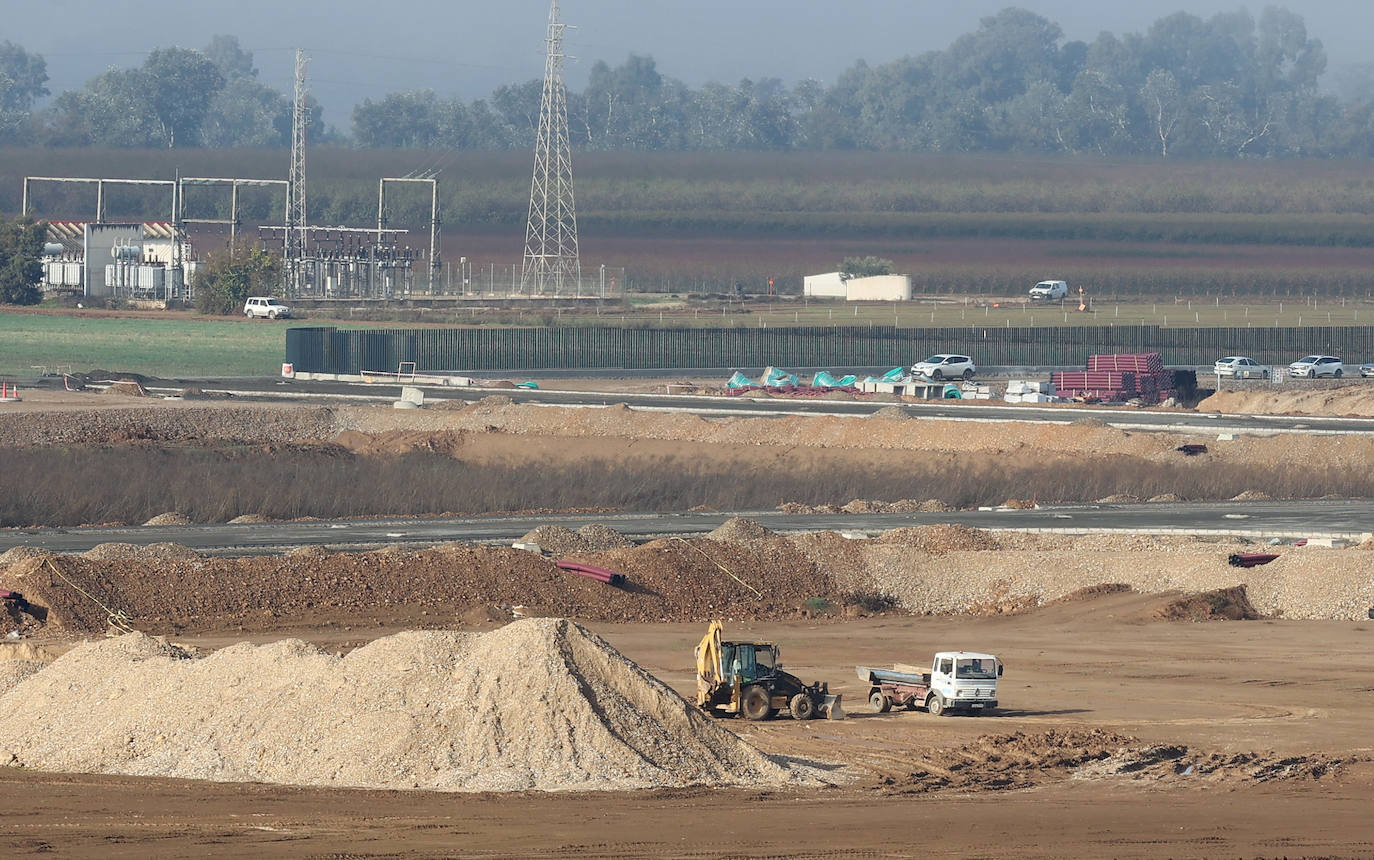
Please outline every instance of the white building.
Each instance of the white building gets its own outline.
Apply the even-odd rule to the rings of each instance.
[[[846,277],[842,272],[804,276],[803,295],[808,297],[827,298],[843,298],[849,301],[904,301],[912,299],[912,286],[910,275],[885,275],[862,277]]]

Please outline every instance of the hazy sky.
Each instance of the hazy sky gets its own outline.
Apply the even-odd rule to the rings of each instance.
[[[12,11],[0,18],[0,37],[46,57],[52,93],[75,88],[110,66],[137,66],[154,47],[203,48],[214,34],[233,34],[253,54],[263,82],[289,94],[296,46],[310,54],[309,88],[324,105],[326,123],[347,128],[353,104],[391,92],[429,88],[444,96],[483,97],[498,85],[541,77],[548,0],[412,0],[308,2],[297,0],[123,0],[119,3],[52,0],[38,5],[2,0]],[[1260,0],[1248,4],[1231,0],[1144,0],[1121,4],[1092,0],[965,0],[955,3],[926,0],[699,0],[658,4],[649,0],[561,0],[562,18],[571,26],[566,38],[568,86],[580,90],[592,63],[601,58],[615,66],[632,52],[654,56],[661,73],[697,86],[709,80],[733,83],[744,77],[778,76],[790,83],[810,76],[828,84],[861,57],[872,64],[947,46],[957,36],[976,29],[980,18],[1015,4],[1059,23],[1068,38],[1090,40],[1103,30],[1119,33],[1144,31],[1154,20],[1182,9],[1203,17],[1247,6],[1256,18],[1265,5],[1285,5],[1305,18],[1310,35],[1323,40],[1332,64],[1370,61],[1368,45],[1374,5],[1360,0]]]

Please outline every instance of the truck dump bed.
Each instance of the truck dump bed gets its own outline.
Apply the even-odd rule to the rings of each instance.
[[[862,666],[856,666],[856,672],[859,678],[870,684],[884,683],[910,685],[922,685],[928,682],[926,676],[920,672],[900,671],[896,668],[887,669]],[[910,669],[915,667],[901,665],[900,669]]]

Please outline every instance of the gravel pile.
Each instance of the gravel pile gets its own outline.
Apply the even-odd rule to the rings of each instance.
[[[814,771],[770,759],[716,723],[598,637],[564,618],[521,620],[489,633],[412,632],[386,637],[339,658],[294,639],[261,646],[238,644],[197,660],[140,633],[80,646],[0,696],[0,747],[12,750],[21,766],[49,770],[303,785],[456,791],[621,790],[695,786],[777,786],[818,783]]]
[[[541,525],[523,535],[518,542],[531,543],[539,546],[542,551],[556,555],[563,555],[588,551],[589,547],[588,541],[578,533],[562,526],[548,525]]]
[[[617,531],[601,523],[591,523],[577,529],[577,535],[583,538],[589,551],[594,551],[627,548],[635,546],[634,542]]]
[[[905,527],[888,530],[877,537],[877,542],[885,544],[897,544],[926,553],[941,553],[959,550],[993,550],[999,547],[999,541],[989,532],[961,525],[949,524],[940,524],[927,526]]]
[[[46,667],[48,663],[39,660],[16,659],[12,660],[0,660],[0,697],[24,680]]]
[[[164,512],[153,517],[146,521],[143,525],[148,526],[164,526],[187,525],[192,523],[191,519],[183,514],[176,512]]]
[[[733,517],[706,535],[709,539],[717,541],[746,541],[759,540],[774,536],[774,533],[755,520],[743,517]]]

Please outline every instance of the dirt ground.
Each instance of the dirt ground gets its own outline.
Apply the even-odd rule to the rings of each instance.
[[[743,737],[771,753],[845,763],[854,777],[841,787],[806,791],[694,790],[578,794],[459,794],[335,790],[0,770],[7,811],[0,823],[0,848],[6,856],[133,857],[155,856],[276,857],[646,857],[1016,856],[1023,857],[1367,857],[1374,853],[1374,819],[1367,814],[1374,759],[1367,731],[1374,624],[1266,621],[1199,624],[1142,621],[1160,598],[1112,593],[1011,618],[973,619],[889,617],[829,623],[737,625],[726,632],[779,640],[788,668],[806,679],[824,678],[846,695],[847,721],[731,723]],[[935,649],[961,646],[1006,654],[1000,713],[983,717],[932,717],[922,712],[870,713],[853,665],[922,660]],[[621,651],[684,694],[692,687],[691,649],[701,632],[697,625],[592,625]],[[1117,772],[1092,760],[1107,750],[1128,750]],[[328,646],[336,633],[306,629],[293,633]],[[1322,671],[1305,670],[1294,654],[1317,655]],[[193,643],[212,648],[229,640],[204,636]]]
[[[703,857],[1365,857],[1374,856],[1374,747],[1367,728],[1374,699],[1374,622],[1351,610],[1330,621],[1275,619],[1274,608],[1317,599],[1364,611],[1374,553],[1340,550],[1326,566],[1293,549],[1272,565],[1242,574],[1224,564],[1225,547],[1117,537],[1050,547],[1031,542],[941,551],[874,542],[871,564],[842,538],[751,550],[795,590],[762,620],[728,621],[727,635],[778,641],[788,670],[844,694],[849,720],[727,724],[768,754],[833,764],[837,786],[821,789],[690,789],[585,793],[453,793],[352,790],[43,772],[0,766],[0,855],[96,857]],[[815,459],[888,447],[982,453],[1028,447],[1068,453],[1089,439],[1105,453],[1165,460],[1181,439],[1084,425],[1066,428],[922,422],[919,437],[904,422],[858,419],[708,421],[604,410],[557,410],[499,404],[412,414],[357,406],[292,415],[299,407],[269,407],[254,414],[191,401],[168,404],[217,438],[329,431],[354,451],[382,454],[432,443],[443,434],[473,459],[502,463],[530,448],[527,438],[557,438],[567,458],[598,450],[700,453],[722,446],[772,444]],[[211,562],[189,556],[155,567],[124,558],[69,560],[63,568],[100,595],[185,593],[156,603],[158,630],[201,650],[294,637],[341,652],[397,630],[432,627],[491,630],[496,613],[455,612],[457,596],[426,593],[467,584],[442,566],[464,564],[466,550],[448,548],[449,560],[383,551],[342,560],[306,553],[276,561]],[[603,607],[587,582],[568,587],[525,555],[504,549],[502,587],[546,583],[548,608],[577,613],[621,652],[685,696],[694,690],[692,649],[703,631],[700,622],[648,623],[632,601]],[[927,662],[934,651],[957,648],[997,652],[1007,664],[995,715],[937,718],[920,711],[873,714],[853,666]],[[863,617],[807,617],[794,610],[817,586],[788,572],[804,559],[808,577],[863,567],[915,599],[996,585],[1003,599],[1037,577],[1054,578],[1058,591],[985,615],[946,605]],[[0,427],[0,442],[35,431],[55,444],[87,444],[133,420],[157,438],[177,422],[143,412],[148,403],[111,395],[43,395],[25,403],[29,413]],[[1374,453],[1360,437],[1244,437],[1216,447],[1206,461],[1280,461],[1295,454],[1363,468]],[[1246,581],[1263,618],[1246,621],[1181,621],[1169,563],[1215,588]],[[696,600],[679,617],[696,619],[728,606],[728,594],[677,584]],[[0,644],[0,659],[48,660],[62,643]],[[396,602],[329,600],[327,591],[361,584]],[[1289,411],[1273,399],[1207,407]],[[658,550],[647,547],[604,556],[628,566]],[[288,611],[251,603],[255,595],[290,595]],[[1129,580],[1150,593],[1073,587]],[[654,589],[669,594],[674,578],[664,573]],[[1338,402],[1310,408],[1356,411]],[[742,549],[730,566],[753,563]]]

